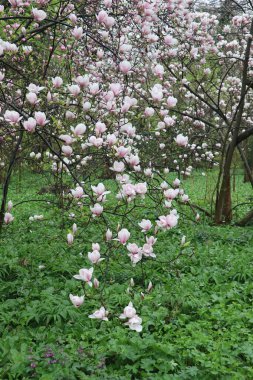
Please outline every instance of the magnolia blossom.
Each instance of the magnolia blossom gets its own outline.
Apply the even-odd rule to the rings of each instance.
[[[126,308],[125,306],[123,313],[118,317],[121,319],[127,319],[128,317],[128,321],[124,324],[126,325],[132,330],[139,332],[143,331],[142,330],[142,319],[136,314],[136,310],[133,306],[132,302],[130,302]]]
[[[73,153],[73,149],[68,145],[63,145],[61,149],[62,149],[62,151],[66,157],[70,157],[72,154]]]
[[[106,321],[108,321],[107,314],[108,316],[108,311],[103,307],[102,307],[98,310],[96,310],[93,314],[89,315],[89,318],[94,319],[98,319]]]
[[[72,245],[74,240],[74,237],[72,233],[68,233],[70,234],[67,234],[67,241],[68,245]]]
[[[53,87],[54,86],[55,88],[59,88],[61,87],[63,83],[63,79],[61,77],[57,76],[58,77],[52,78]]]
[[[142,330],[142,319],[137,315],[135,315],[135,316],[129,319],[128,322],[125,323],[125,325],[129,326],[130,329],[133,330],[137,332],[141,332]]]
[[[40,10],[36,8],[34,8],[33,10],[32,8],[32,13],[35,21],[40,22],[44,20],[47,16],[47,14],[42,10]]]
[[[172,108],[176,106],[177,102],[177,99],[175,97],[171,96],[170,95],[167,99],[167,102],[168,108]]]
[[[71,192],[74,198],[80,199],[84,197],[84,191],[82,187],[78,186],[77,185],[76,189],[71,190]]]
[[[118,317],[121,319],[131,318],[135,316],[136,314],[136,310],[133,306],[133,304],[131,301],[128,305],[128,306],[125,307],[123,313]]]
[[[168,189],[164,191],[164,195],[167,200],[172,200],[176,198],[179,192],[179,189]]]
[[[177,144],[178,145],[184,147],[188,145],[188,137],[186,136],[182,136],[184,135],[180,134],[176,136],[175,140]]]
[[[125,166],[123,162],[117,161],[115,161],[113,165],[113,167],[109,168],[112,170],[119,173],[124,171],[125,170]]]
[[[111,240],[113,235],[112,236],[112,232],[109,228],[106,232],[106,241],[110,241]]]
[[[126,229],[125,228],[121,229],[118,233],[118,239],[117,239],[121,244],[125,245],[127,241],[130,237],[130,232]]]
[[[4,222],[7,224],[11,223],[14,219],[13,215],[11,213],[7,212],[6,212],[4,216]]]
[[[121,62],[120,63],[119,65],[120,71],[124,74],[130,73],[129,72],[131,69],[131,63],[129,61],[125,60]]]
[[[31,92],[27,94],[26,97],[27,101],[31,104],[34,105],[38,103],[39,102],[38,98],[36,94],[32,92]]]
[[[13,206],[13,202],[10,200],[9,202],[8,200],[7,207],[8,212],[10,212],[12,210]]]
[[[73,36],[76,40],[80,40],[82,38],[83,34],[83,29],[84,28],[80,27],[75,26],[75,27],[71,32]]]
[[[154,101],[159,102],[163,99],[163,88],[161,84],[155,84],[151,90],[150,91],[152,98]]]
[[[46,120],[46,116],[44,112],[35,112],[35,119],[38,126],[44,126],[49,122]]]
[[[93,285],[94,283],[94,288],[97,288],[95,289],[99,288],[99,284],[100,284],[97,278],[94,278]]]
[[[133,265],[134,265],[139,262],[142,258],[142,249],[138,247],[134,242],[133,244],[129,244],[127,245],[127,249],[129,252],[128,256],[129,256]]]
[[[69,294],[69,297],[73,305],[77,308],[81,306],[83,304],[84,300],[84,296],[75,296],[71,294]]]
[[[92,190],[93,190],[94,194],[97,198],[98,201],[100,202],[105,200],[106,196],[106,195],[110,193],[110,191],[106,191],[105,187],[103,183],[100,183],[96,186],[91,186]]]
[[[93,207],[91,205],[90,209],[93,215],[93,217],[100,216],[102,214],[103,210],[103,206],[99,205],[101,204],[96,203]]]
[[[73,133],[76,136],[81,136],[85,133],[87,128],[86,127],[84,124],[81,123],[79,124],[74,128]]]
[[[142,232],[146,232],[152,228],[152,224],[150,220],[143,219],[140,223],[137,224],[142,228]]]
[[[93,268],[88,269],[84,268],[79,270],[79,274],[73,276],[74,278],[85,282],[91,287],[92,287],[92,283],[91,281],[93,272]]]
[[[93,250],[92,252],[88,252],[88,257],[89,261],[93,264],[96,264],[105,259],[101,258],[100,253],[98,250]]]
[[[169,229],[175,227],[178,223],[178,216],[173,214],[173,213],[168,214],[170,215],[164,216],[160,216],[158,222],[157,220],[157,225],[163,229]]]
[[[24,129],[29,132],[34,132],[36,127],[36,120],[34,118],[30,117],[27,121],[24,121],[23,126],[24,124]]]
[[[156,258],[156,256],[154,252],[153,251],[153,245],[148,243],[147,243],[143,245],[142,250],[144,256],[149,257]]]
[[[14,125],[18,123],[22,118],[19,113],[15,111],[11,111],[7,110],[4,114],[4,119],[12,125]]]

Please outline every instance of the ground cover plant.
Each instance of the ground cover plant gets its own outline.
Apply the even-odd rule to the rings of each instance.
[[[245,228],[224,226],[218,227],[192,221],[173,230],[164,233],[156,250],[157,258],[155,265],[146,263],[144,283],[140,274],[127,265],[127,258],[114,262],[112,271],[109,275],[111,284],[106,293],[108,313],[122,309],[132,300],[143,320],[143,330],[139,334],[126,328],[119,319],[109,317],[109,321],[98,321],[87,318],[96,307],[95,289],[90,289],[81,308],[74,308],[67,296],[80,290],[72,277],[78,267],[82,267],[91,244],[99,233],[96,226],[87,231],[85,239],[77,237],[74,246],[68,247],[62,237],[73,223],[68,212],[63,212],[45,202],[29,202],[18,205],[15,212],[22,223],[13,222],[6,232],[1,242],[1,378],[12,379],[38,378],[43,379],[142,379],[195,379],[252,378],[252,325],[253,321],[252,304],[253,291],[252,280],[252,254],[253,232],[252,227]],[[17,204],[27,199],[57,201],[55,194],[37,194],[48,182],[46,177],[27,172],[20,181],[16,175],[11,185],[11,195]],[[200,175],[188,184],[190,192],[194,187],[194,180],[199,182],[199,191],[193,196],[204,201],[207,178]],[[241,203],[250,192],[250,186],[242,183],[242,174],[237,179],[237,194]],[[179,258],[181,239],[185,234],[188,244]],[[29,216],[43,214],[43,220],[29,221]],[[153,288],[147,291],[151,277]],[[129,282],[132,277],[135,284]]]

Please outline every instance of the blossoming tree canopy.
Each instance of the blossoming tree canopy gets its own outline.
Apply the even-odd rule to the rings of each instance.
[[[98,224],[101,232],[99,242],[94,242],[84,261],[84,267],[73,277],[98,290],[98,300],[102,301],[104,287],[100,290],[99,282],[109,286],[106,276],[110,262],[119,253],[123,261],[137,268],[143,261],[157,259],[154,248],[159,235],[177,226],[180,219],[176,204],[191,204],[180,178],[190,176],[193,169],[203,161],[211,167],[217,165],[220,152],[222,164],[226,163],[226,152],[237,144],[252,133],[252,119],[250,111],[251,87],[243,93],[241,72],[246,70],[246,77],[252,75],[251,41],[252,15],[246,14],[234,17],[229,25],[222,26],[215,15],[195,11],[190,0],[159,0],[147,1],[139,0],[72,1],[26,0],[10,0],[0,7],[0,74],[1,144],[4,148],[0,163],[6,170],[0,220],[6,224],[18,222],[8,200],[8,189],[11,173],[18,156],[25,162],[40,158],[32,150],[34,146],[42,146],[44,163],[56,177],[60,176],[70,185],[70,191],[62,197],[75,216],[75,223],[66,234],[68,246],[75,246],[75,237],[80,233],[85,240],[85,227],[92,223]],[[131,304],[123,310],[130,329],[140,332],[142,321]],[[107,321],[111,314],[103,305],[89,317]],[[99,177],[105,168],[114,180],[113,188]],[[84,296],[70,295],[70,300],[77,308],[84,303]],[[219,218],[226,214],[222,198],[225,185],[221,184],[221,191],[217,193],[222,211]],[[136,220],[136,208],[143,210],[143,219]],[[98,281],[96,270],[98,264],[104,275]],[[195,219],[200,219],[197,210],[191,205]],[[173,180],[168,180],[168,172],[173,173]],[[150,217],[145,217],[148,208]]]

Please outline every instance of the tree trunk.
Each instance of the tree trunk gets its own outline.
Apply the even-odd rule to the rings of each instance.
[[[3,190],[2,201],[0,211],[0,234],[1,232],[4,220],[4,217],[7,200],[9,185],[13,168],[15,164],[17,155],[23,138],[23,130],[21,130],[20,133],[17,143],[11,157],[9,166],[7,172],[5,181],[3,186]]]

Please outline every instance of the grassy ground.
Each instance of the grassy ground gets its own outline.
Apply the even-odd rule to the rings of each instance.
[[[0,247],[0,289],[1,303],[0,318],[2,338],[0,346],[0,379],[40,379],[44,380],[101,379],[115,380],[142,379],[216,379],[253,379],[253,313],[252,309],[253,289],[253,228],[217,227],[208,225],[205,221],[197,225],[190,221],[180,223],[180,227],[162,235],[156,248],[159,261],[145,264],[146,285],[151,278],[155,288],[142,301],[140,294],[142,287],[138,265],[134,272],[124,259],[115,262],[111,277],[111,286],[107,288],[108,309],[118,315],[131,299],[143,320],[143,332],[139,334],[129,330],[116,318],[110,318],[109,322],[100,322],[86,317],[99,306],[91,295],[80,309],[75,309],[68,300],[69,293],[78,294],[80,284],[71,277],[83,266],[84,260],[80,253],[86,254],[97,235],[96,229],[87,230],[84,238],[81,232],[72,248],[65,244],[67,229],[73,222],[56,208],[42,200],[55,201],[54,196],[48,194],[38,195],[39,188],[48,184],[48,178],[27,172],[19,181],[17,177],[12,181],[10,198],[15,203],[29,199],[40,199],[41,202],[22,203],[14,209],[15,222],[4,230]],[[206,177],[196,176],[187,182],[188,192],[193,202],[200,202],[204,207],[210,198],[213,188],[212,173]],[[242,177],[238,175],[233,198],[241,203],[248,202],[250,187],[242,183]],[[183,256],[174,261],[179,251],[179,240],[184,233],[190,243]],[[136,284],[128,295],[124,279],[134,277]],[[32,223],[28,221],[29,216],[43,213],[45,220]],[[246,211],[248,204],[235,209],[238,217]],[[39,265],[44,265],[45,269],[39,269]]]

